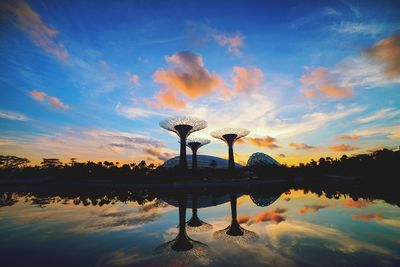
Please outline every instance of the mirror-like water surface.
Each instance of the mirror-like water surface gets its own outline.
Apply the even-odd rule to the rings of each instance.
[[[0,256],[3,266],[400,266],[400,210],[398,206],[388,204],[382,200],[354,199],[344,195],[333,198],[293,189],[285,192],[242,194],[237,192],[208,194],[182,194],[165,197],[161,196],[137,201],[122,201],[111,198],[95,200],[59,197],[43,198],[33,197],[28,194],[4,193],[0,210]]]

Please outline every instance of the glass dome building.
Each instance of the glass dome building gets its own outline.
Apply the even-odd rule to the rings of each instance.
[[[229,163],[229,161],[221,158],[208,155],[197,155],[197,160],[198,168],[201,169],[207,168],[224,169],[228,169]],[[164,162],[163,166],[167,168],[171,168],[175,167],[179,165],[179,156],[172,158]],[[187,158],[188,162],[192,162],[192,155],[187,155]],[[238,168],[243,167],[243,166],[237,163],[235,163],[235,167]],[[190,169],[192,168],[191,164],[189,164],[188,168]]]
[[[257,166],[265,166],[274,165],[278,166],[281,164],[278,162],[270,156],[264,153],[260,152],[255,152],[257,153],[253,153],[249,158],[247,164],[248,167]]]

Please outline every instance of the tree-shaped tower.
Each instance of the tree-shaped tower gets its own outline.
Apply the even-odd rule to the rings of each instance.
[[[234,169],[235,165],[234,161],[233,144],[239,139],[249,134],[250,132],[249,130],[242,128],[223,128],[218,130],[211,132],[211,136],[222,140],[228,145],[229,153],[229,168],[230,170]]]
[[[197,138],[191,138],[187,139],[187,145],[192,151],[192,170],[196,170],[197,168],[197,152],[199,148],[209,143],[210,143],[210,141],[209,139]]]
[[[179,136],[180,140],[180,165],[181,169],[187,169],[186,150],[186,138],[192,133],[199,130],[203,129],[207,127],[207,122],[203,120],[196,118],[188,116],[177,116],[162,120],[159,124],[164,129],[174,132]]]

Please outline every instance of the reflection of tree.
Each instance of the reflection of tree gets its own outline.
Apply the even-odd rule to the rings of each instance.
[[[198,241],[189,238],[186,232],[186,203],[187,205],[186,195],[181,195],[179,198],[179,230],[178,234],[176,238],[163,244],[156,249],[156,253],[160,254],[165,257],[169,257],[175,260],[181,259],[183,261],[190,261],[194,260],[201,261],[208,260],[207,255],[208,250],[208,246]]]
[[[195,232],[206,231],[212,229],[212,225],[205,222],[201,220],[200,219],[197,214],[198,206],[198,202],[196,193],[193,193],[192,196],[192,216],[188,222],[186,223],[189,231],[197,231]]]
[[[236,193],[230,193],[231,215],[231,224],[226,228],[222,230],[216,231],[214,234],[214,238],[219,240],[223,240],[230,241],[237,243],[248,243],[258,239],[257,234],[244,228],[240,226],[237,220],[237,197]]]

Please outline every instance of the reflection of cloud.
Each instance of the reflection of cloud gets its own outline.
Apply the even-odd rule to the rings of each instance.
[[[370,221],[375,221],[382,224],[388,225],[394,227],[400,227],[400,220],[398,219],[394,219],[388,218],[379,213],[374,213],[372,214],[356,214],[352,216],[352,220],[359,221],[369,222]]]
[[[306,206],[300,209],[299,212],[301,214],[309,213],[310,212],[315,213],[319,211],[321,209],[328,207],[328,205],[306,205]]]
[[[373,201],[369,200],[362,199],[358,200],[348,199],[350,200],[344,200],[342,203],[342,204],[344,207],[359,208],[363,208],[367,206],[368,205],[373,204]]]
[[[41,18],[39,14],[32,9],[29,4],[24,1],[21,0],[17,1],[2,1],[1,8],[13,14],[10,18],[10,22],[14,24],[18,29],[24,32],[29,36],[33,43],[40,47],[47,52],[58,58],[58,59],[65,60],[68,58],[68,53],[62,43],[57,43],[54,39],[59,33],[56,29],[52,28],[44,23]]]
[[[323,241],[320,244],[333,251],[339,251],[343,253],[353,253],[357,251],[371,251],[375,253],[387,255],[391,255],[390,251],[384,248],[374,244],[356,240],[345,234],[337,229],[321,225],[313,224],[301,221],[294,221],[290,222],[286,221],[279,224],[272,224],[267,226],[267,231],[272,243],[275,247],[279,247],[282,244],[286,244],[281,240],[288,238],[293,239],[290,243],[292,248],[297,247],[303,237],[309,239],[311,238]]]
[[[255,215],[251,216],[247,215],[243,215],[238,218],[238,223],[245,223],[249,226],[253,224],[256,224],[260,222],[272,222],[277,224],[285,220],[287,216],[283,215],[287,210],[288,209],[282,208],[276,208],[276,209],[268,211],[263,211]],[[239,218],[240,218],[240,222],[239,222]]]

